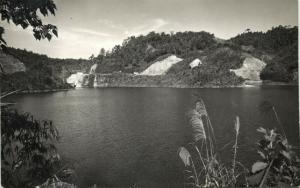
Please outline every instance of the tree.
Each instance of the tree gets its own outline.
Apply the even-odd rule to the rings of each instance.
[[[20,114],[15,110],[11,110],[5,105],[1,104],[1,174],[2,186],[7,188],[16,187],[33,187],[43,182],[48,178],[55,174],[59,165],[60,158],[56,151],[54,143],[58,138],[58,132],[51,121],[41,121],[35,120],[30,114]],[[47,38],[49,42],[54,34],[57,38],[57,27],[50,24],[44,24],[39,16],[38,17],[39,12],[44,16],[50,14],[55,15],[56,6],[52,0],[0,0],[0,7],[1,21],[13,22],[16,26],[20,25],[24,29],[31,25],[33,34],[36,39],[39,40]],[[3,37],[4,32],[4,28],[0,26],[0,49],[6,49],[6,42]],[[8,94],[0,96],[1,99],[8,95]]]
[[[95,57],[93,53],[89,58],[89,60],[93,60]]]
[[[94,63],[101,64],[103,62],[106,55],[105,49],[103,48],[102,47],[97,57],[95,58],[94,59]]]
[[[104,56],[105,56],[105,49],[103,48],[101,48],[99,55]]]
[[[54,33],[57,38],[58,34],[57,31],[57,27],[51,24],[44,24],[41,19],[38,15],[39,11],[43,16],[48,16],[48,14],[55,15],[56,7],[55,3],[51,0],[0,0],[0,8],[1,20],[9,23],[12,21],[16,26],[20,25],[25,30],[28,26],[32,27],[33,34],[36,39],[39,40],[47,38],[50,41]],[[3,27],[0,27],[0,45],[2,49],[6,47],[6,43],[3,37],[4,31],[5,31]]]
[[[249,33],[251,31],[248,27],[245,31],[245,33]]]
[[[36,120],[29,114],[19,114],[17,111],[9,109],[5,106],[1,106],[1,173],[2,185],[7,188],[20,187],[33,187],[42,183],[48,178],[55,174],[60,166],[60,158],[56,151],[56,148],[54,142],[58,140],[58,131],[52,123],[51,121],[40,121]]]

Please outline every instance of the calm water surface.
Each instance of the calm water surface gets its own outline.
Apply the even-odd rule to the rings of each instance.
[[[85,187],[95,184],[113,187],[128,186],[137,183],[143,188],[169,188],[183,187],[182,172],[183,167],[177,155],[177,148],[191,141],[190,128],[188,124],[187,113],[193,106],[194,101],[200,96],[204,99],[215,131],[218,148],[233,140],[234,119],[236,115],[240,116],[241,126],[241,133],[239,139],[238,160],[244,162],[248,167],[257,157],[255,150],[255,142],[259,140],[260,136],[255,129],[261,126],[271,128],[277,125],[273,113],[261,113],[258,107],[263,101],[268,100],[274,105],[283,124],[290,142],[296,145],[300,144],[298,128],[299,123],[298,98],[298,88],[287,86],[282,87],[274,86],[270,86],[263,88],[199,89],[144,88],[114,88],[92,89],[81,89],[64,92],[37,94],[16,95],[7,100],[17,102],[16,108],[26,112],[30,112],[38,118],[52,120],[59,130],[62,137],[58,145],[59,151],[64,157],[71,161],[75,161],[75,168],[78,179],[78,184]],[[222,160],[230,163],[231,155],[230,146],[221,153]]]

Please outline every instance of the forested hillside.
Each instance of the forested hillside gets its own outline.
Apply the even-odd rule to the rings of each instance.
[[[8,48],[6,53],[11,55],[23,62],[26,68],[26,72],[19,72],[11,74],[1,74],[1,87],[3,90],[22,89],[29,89],[68,88],[69,84],[65,84],[65,80],[70,74],[78,72],[87,72],[93,63],[97,63],[96,73],[119,73],[120,79],[114,76],[114,80],[121,80],[123,83],[114,83],[114,85],[119,84],[123,86],[139,84],[145,86],[149,83],[153,86],[192,87],[231,86],[240,85],[245,80],[230,70],[241,68],[246,57],[258,59],[266,63],[266,67],[262,71],[260,77],[264,80],[298,83],[298,27],[279,26],[271,29],[266,32],[253,32],[248,29],[243,33],[236,36],[228,40],[217,39],[213,34],[202,31],[196,32],[159,33],[151,32],[147,35],[133,36],[125,39],[122,45],[117,45],[110,51],[101,50],[98,56],[91,55],[90,60],[77,59],[57,59],[19,49]],[[121,74],[137,74],[143,71],[156,62],[162,60],[171,55],[175,55],[183,60],[170,68],[164,76],[151,77],[145,76],[128,77]],[[188,65],[195,59],[201,60],[201,65],[192,68]]]
[[[243,45],[252,47],[251,53],[252,53],[261,58],[268,63],[267,64],[260,77],[264,80],[283,81],[296,81],[298,73],[298,27],[279,26],[271,29],[264,33],[262,32],[253,32],[249,30],[231,39],[232,42],[241,46]]]
[[[206,32],[178,32],[175,34],[171,34],[151,32],[145,36],[142,35],[137,37],[133,36],[125,39],[122,45],[117,45],[113,48],[111,52],[107,52],[105,57],[103,59],[103,54],[99,54],[96,58],[100,62],[100,66],[98,66],[98,72],[102,73],[107,72],[119,71],[132,73],[136,71],[142,71],[152,63],[159,57],[168,54],[173,54],[179,57],[185,58],[189,56],[190,53],[196,52],[200,52],[209,48],[216,44],[214,37],[214,35]]]
[[[6,74],[5,72],[0,74],[1,78],[1,87],[2,91],[21,90],[32,90],[55,89],[70,88],[69,84],[65,83],[65,78],[71,74],[77,71],[87,71],[91,65],[90,61],[82,59],[77,60],[75,59],[62,59],[50,58],[45,55],[38,54],[24,50],[17,49],[11,48],[7,48],[5,53],[12,56],[16,58],[24,64],[26,68],[26,72],[17,72],[10,74]]]
[[[222,40],[214,37],[214,35],[206,32],[178,32],[174,34],[158,33],[152,32],[144,36],[132,37],[125,40],[122,45],[118,45],[113,48],[111,52],[104,53],[100,53],[95,59],[100,65],[96,71],[100,73],[123,72],[131,73],[143,71],[154,62],[171,54],[186,60],[173,66],[169,72],[168,76],[176,76],[180,81],[193,86],[214,85],[233,85],[240,84],[243,80],[232,73],[228,69],[240,68],[245,57],[253,56],[267,63],[267,65],[261,74],[261,79],[265,80],[289,82],[297,82],[298,66],[298,27],[277,26],[266,32],[252,32],[248,30],[241,34],[229,40]],[[203,65],[191,70],[188,65],[194,58],[199,58],[203,63]]]

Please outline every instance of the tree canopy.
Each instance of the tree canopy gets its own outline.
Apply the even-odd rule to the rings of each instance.
[[[32,27],[33,34],[36,39],[39,40],[47,38],[50,41],[53,35],[58,36],[57,29],[56,25],[48,24],[44,24],[39,15],[37,14],[41,13],[41,15],[46,16],[51,15],[55,15],[56,7],[55,3],[51,0],[0,0],[0,7],[1,21],[6,21],[9,23],[13,23],[18,26],[19,25],[24,29],[30,26]],[[3,27],[0,27],[0,42],[1,48],[5,48],[6,42],[3,37],[5,31]]]
[[[191,52],[200,51],[207,49],[216,44],[213,34],[204,31],[198,32],[178,32],[174,34],[163,33],[157,33],[153,31],[146,35],[134,36],[129,37],[123,41],[122,45],[118,45],[114,46],[111,52],[105,52],[105,59],[103,59],[104,55],[104,52],[99,54],[96,58],[97,58],[102,62],[98,69],[104,72],[109,72],[117,70],[121,70],[123,72],[128,72],[141,71],[157,58],[164,55],[169,54],[174,54],[180,57],[186,58]]]

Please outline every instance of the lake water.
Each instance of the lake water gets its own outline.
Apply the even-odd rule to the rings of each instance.
[[[235,116],[240,116],[241,128],[241,133],[239,137],[238,160],[249,166],[258,158],[255,149],[255,144],[262,136],[255,131],[260,126],[270,128],[277,126],[273,113],[262,113],[258,107],[266,99],[274,105],[290,142],[296,145],[300,144],[298,128],[299,124],[298,97],[298,87],[284,86],[269,86],[260,88],[188,89],[156,88],[115,88],[81,89],[64,92],[36,94],[28,94],[12,96],[6,100],[17,102],[16,108],[23,111],[32,113],[36,118],[52,120],[59,130],[61,135],[61,139],[58,145],[59,151],[64,158],[71,161],[75,161],[75,167],[78,183],[83,188],[94,184],[112,187],[128,187],[135,183],[144,188],[170,188],[183,187],[183,166],[177,155],[178,147],[185,145],[192,139],[187,117],[187,113],[193,106],[196,99],[201,96],[205,103],[214,128],[218,147],[220,148],[233,139],[234,133],[233,129]],[[229,147],[219,154],[224,162],[230,163],[232,154]]]

